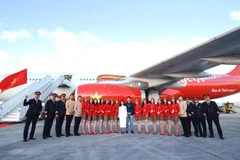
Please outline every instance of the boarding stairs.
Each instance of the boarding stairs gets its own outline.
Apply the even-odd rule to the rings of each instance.
[[[1,105],[0,116],[0,122],[19,122],[23,120],[28,109],[28,106],[23,106],[24,96],[25,98],[26,93],[26,89],[24,89],[21,91],[13,97],[5,102]],[[56,90],[59,85],[61,85],[65,78],[63,75],[60,76],[55,80],[54,81],[50,75],[48,75],[41,80],[42,81],[35,82],[28,86],[27,88],[28,94],[27,94],[29,98],[33,98],[34,96],[35,91],[40,91],[41,93],[40,100],[45,101],[54,90]]]

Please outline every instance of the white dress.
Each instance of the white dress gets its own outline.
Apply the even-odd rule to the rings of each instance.
[[[127,110],[125,105],[123,105],[119,107],[119,112],[118,116],[120,121],[120,128],[126,128],[126,122],[127,114]]]

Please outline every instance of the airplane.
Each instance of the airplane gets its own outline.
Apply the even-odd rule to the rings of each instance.
[[[76,96],[80,95],[84,97],[101,98],[125,99],[127,95],[133,97],[133,101],[136,99],[142,100],[149,97],[160,98],[166,97],[167,98],[176,97],[180,95],[184,96],[197,97],[202,99],[204,94],[209,94],[213,99],[235,94],[240,92],[240,66],[237,64],[240,64],[240,26],[219,36],[215,37],[204,43],[190,49],[175,56],[143,70],[128,76],[115,74],[117,75],[99,74],[89,77],[81,73],[64,74],[71,83],[63,84],[55,91],[58,94],[65,93],[69,94],[74,92]],[[235,69],[226,74],[209,74],[206,70],[221,64],[236,65]],[[5,101],[24,88],[25,85],[10,89],[0,95],[0,101]],[[28,73],[28,84],[40,80],[48,74],[44,73],[40,74],[38,73]],[[55,79],[61,74],[53,73],[48,73]],[[0,79],[7,75],[2,75]]]

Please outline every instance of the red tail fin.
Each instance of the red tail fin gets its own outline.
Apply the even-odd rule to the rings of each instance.
[[[232,71],[227,74],[231,75],[240,75],[240,65],[236,65],[236,66]]]

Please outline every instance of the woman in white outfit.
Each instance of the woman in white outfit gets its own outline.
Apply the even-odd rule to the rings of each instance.
[[[123,100],[121,100],[119,108],[119,112],[118,115],[120,123],[121,133],[124,134],[124,129],[126,128],[126,124],[127,112],[126,106],[123,104],[125,104]]]

